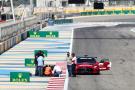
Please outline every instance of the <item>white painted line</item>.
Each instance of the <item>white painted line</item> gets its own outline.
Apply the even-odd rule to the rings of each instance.
[[[64,90],[68,90],[68,84],[69,80],[68,75],[68,70],[66,70],[66,74],[67,72],[65,81],[64,86]]]
[[[135,28],[133,28],[129,31],[135,32]]]
[[[64,90],[68,90],[69,76],[68,78],[69,74],[68,76],[68,70],[66,70],[66,76],[64,86]],[[73,44],[73,39],[74,29],[72,28],[71,36],[70,47],[70,51],[68,52],[72,53],[72,50],[73,46],[72,48]]]
[[[73,39],[74,29],[72,29],[71,36],[70,47],[70,51],[68,52],[72,53],[72,50],[73,46],[72,48],[73,44]]]

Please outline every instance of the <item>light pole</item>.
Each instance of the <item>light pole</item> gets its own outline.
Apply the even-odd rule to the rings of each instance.
[[[12,13],[14,22],[16,21],[15,18],[14,8],[13,4],[13,0],[10,0]]]
[[[30,10],[31,16],[33,13],[34,9],[33,0],[30,0]]]

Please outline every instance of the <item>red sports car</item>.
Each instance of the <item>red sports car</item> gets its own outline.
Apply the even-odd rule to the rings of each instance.
[[[77,58],[76,71],[75,70],[76,74],[100,74],[100,71],[106,70],[110,70],[111,65],[111,61],[110,63],[109,61],[104,59],[105,60],[101,60],[99,63],[96,59],[98,58],[94,57],[79,57]]]

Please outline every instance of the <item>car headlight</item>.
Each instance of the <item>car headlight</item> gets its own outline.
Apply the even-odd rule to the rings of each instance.
[[[97,68],[97,66],[94,66],[94,68]]]

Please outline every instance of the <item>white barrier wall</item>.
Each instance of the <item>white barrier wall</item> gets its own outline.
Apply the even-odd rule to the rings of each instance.
[[[1,54],[7,50],[13,47],[13,46],[26,39],[28,35],[27,35],[30,30],[36,31],[40,30],[40,24],[37,24],[38,20],[36,18],[32,18],[30,19],[24,20],[24,22],[20,21],[21,22],[17,22],[13,24],[14,23],[7,25],[6,25],[2,27],[0,27],[0,54]]]
[[[14,22],[16,23],[11,22],[8,24],[0,25],[0,42],[5,41],[3,40],[9,39],[9,38],[19,34],[25,31],[26,31],[27,26],[28,27],[31,27],[32,25],[36,25],[38,21],[39,20],[35,17],[30,17],[32,18],[25,19],[24,21],[20,21]]]

